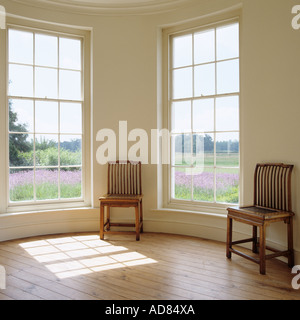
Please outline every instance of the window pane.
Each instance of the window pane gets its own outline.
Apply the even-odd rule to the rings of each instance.
[[[33,132],[33,101],[29,100],[10,99],[9,102],[9,131],[14,132]]]
[[[197,166],[198,168],[198,173],[202,167],[203,170],[204,164],[204,135],[202,134],[194,134],[193,136],[192,155],[192,162],[193,166]]]
[[[37,133],[58,133],[58,103],[56,102],[40,101],[36,101],[35,116],[35,129]]]
[[[195,96],[202,96],[211,95],[215,94],[215,65],[214,63],[212,64],[208,64],[195,67],[194,72],[194,76],[195,80],[194,84]]]
[[[34,174],[33,169],[12,169],[10,170],[9,179],[9,187],[10,201],[26,201],[33,200],[34,198],[34,186],[33,188]]]
[[[79,40],[64,38],[59,38],[59,62],[60,60],[59,66],[60,68],[77,70],[81,70],[81,41]]]
[[[57,78],[57,70],[53,69],[43,68],[35,68],[35,95],[36,97],[45,98],[57,98],[58,94],[57,89],[58,91]]]
[[[219,131],[226,131],[239,130],[239,97],[237,96],[232,96],[228,97],[216,98],[216,130]]]
[[[9,134],[9,166],[12,167],[16,167],[33,166],[33,135],[31,134]]]
[[[187,66],[192,64],[192,35],[184,35],[186,36],[181,36],[173,38],[173,68]]]
[[[75,165],[81,165],[82,163],[82,139],[81,135],[61,135],[60,138],[60,164],[64,166]]]
[[[172,197],[176,199],[178,199],[191,200],[192,194],[191,190],[192,176],[192,172],[190,168],[172,168]]]
[[[31,97],[33,96],[33,67],[27,66],[18,65],[10,64],[9,67],[9,94],[10,96]]]
[[[211,169],[199,170],[199,168],[195,168],[194,170],[193,168],[193,196],[194,200],[201,201],[206,201],[213,202],[214,200],[214,173],[213,169]]]
[[[214,166],[214,135],[212,134],[205,134],[204,137],[204,162],[205,166]]]
[[[198,33],[197,32],[194,36],[194,63],[197,64],[203,63],[210,62],[215,60],[215,32],[213,28],[212,30],[208,30]]]
[[[33,64],[33,34],[34,33],[21,31],[10,29],[9,32],[9,62],[12,62],[26,64]]]
[[[192,164],[191,151],[191,135],[187,134],[183,134],[181,135],[173,135],[171,140],[172,146],[172,165],[178,165],[189,166]]]
[[[235,58],[239,56],[239,25],[240,24],[236,23],[234,24],[217,28],[217,60],[221,60],[226,59]]]
[[[175,99],[191,97],[193,93],[192,86],[192,68],[184,68],[182,69],[174,70],[173,73],[173,98]]]
[[[36,199],[39,200],[57,199],[58,197],[58,170],[56,169],[39,169],[35,171],[35,175],[36,195]]]
[[[62,168],[60,172],[60,194],[61,198],[80,198],[82,195],[82,190],[81,186],[82,180],[82,172],[81,168]]]
[[[35,64],[40,66],[57,67],[58,65],[58,38],[54,36],[43,35],[41,34],[36,34],[35,37]]]
[[[194,132],[198,132],[213,131],[214,129],[214,99],[202,99],[200,100],[194,100],[193,103],[193,130]]]
[[[216,162],[217,166],[221,166],[238,167],[239,165],[239,133],[220,133],[216,135]]]
[[[214,165],[214,141],[213,134],[194,134],[193,137],[193,148],[192,159],[193,160],[188,163],[189,165],[192,161],[193,166],[197,166],[198,168],[198,173],[201,167],[215,166]]]
[[[174,102],[172,105],[172,132],[177,133],[191,132],[191,102],[189,101],[182,101],[178,102]]]
[[[63,133],[82,133],[82,107],[80,103],[61,103],[60,106],[60,132]]]
[[[216,200],[217,202],[228,203],[238,203],[239,201],[239,169],[217,169],[216,174]]]
[[[217,63],[217,92],[218,94],[239,92],[239,58],[234,60]]]
[[[60,78],[59,93],[61,99],[77,100],[81,100],[81,72],[73,71],[60,70],[59,74]]]
[[[36,161],[36,166],[57,166],[58,164],[58,135],[36,135],[35,149]]]

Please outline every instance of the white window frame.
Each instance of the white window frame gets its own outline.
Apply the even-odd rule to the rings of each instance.
[[[231,23],[238,22],[239,24],[239,46],[240,50],[239,59],[241,66],[241,12],[239,8],[226,13],[214,14],[210,17],[204,17],[188,23],[177,24],[162,30],[162,40],[163,54],[162,61],[163,67],[162,71],[163,81],[163,113],[162,117],[164,127],[169,129],[171,139],[171,135],[171,94],[172,90],[171,67],[171,37],[177,34],[183,35]],[[219,214],[224,215],[229,204],[213,202],[203,202],[196,200],[185,200],[172,198],[171,171],[171,161],[169,165],[163,166],[162,173],[162,189],[163,193],[162,206],[167,209],[200,213],[215,214]],[[239,130],[239,203],[243,203],[242,181],[243,181],[242,158],[242,152],[241,127]],[[241,116],[242,112],[241,103],[241,70],[240,72],[240,89],[238,94],[239,96],[239,122],[241,126]],[[204,98],[216,97],[217,95],[207,96]],[[171,156],[171,142],[169,152]]]
[[[0,157],[1,169],[1,173],[4,173],[5,180],[0,183],[0,190],[3,189],[3,193],[0,197],[0,213],[21,212],[72,208],[91,207],[91,149],[90,126],[91,95],[90,68],[91,64],[90,57],[91,37],[89,29],[53,24],[46,22],[34,21],[25,19],[18,17],[7,17],[7,30],[1,30],[0,43],[5,48],[2,52],[3,56],[0,56],[0,67],[5,66],[3,70],[6,70],[5,75],[1,77],[0,81],[5,83],[5,89],[0,92],[0,103],[4,103],[5,107],[5,112],[1,111],[1,115],[5,113],[5,124],[2,120],[0,124],[4,124],[5,134],[5,162]],[[61,199],[14,202],[10,202],[9,197],[9,130],[8,125],[9,121],[8,102],[10,98],[8,94],[8,69],[9,65],[8,56],[8,32],[9,28],[40,33],[48,35],[53,35],[78,39],[81,39],[82,45],[82,66],[81,70],[82,100],[76,102],[82,103],[82,162],[81,166],[82,170],[82,197],[73,199]],[[59,99],[49,99],[49,101],[59,101]],[[5,92],[4,100],[2,95]],[[33,98],[36,100],[45,100]]]

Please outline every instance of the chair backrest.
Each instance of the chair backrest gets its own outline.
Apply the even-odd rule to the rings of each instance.
[[[257,164],[256,166],[254,178],[254,205],[256,205],[290,212],[292,211],[291,194],[291,174],[293,169],[293,165],[288,165],[280,163],[268,163],[264,164]]]
[[[117,161],[113,162],[108,162],[108,194],[121,195],[142,195],[141,170],[141,162],[125,161]]]

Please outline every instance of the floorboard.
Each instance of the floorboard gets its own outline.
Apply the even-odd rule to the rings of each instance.
[[[185,236],[150,233],[142,234],[141,241],[137,242],[133,236],[111,235],[103,242],[96,233],[78,233],[74,234],[50,235],[0,242],[0,265],[5,267],[6,289],[0,289],[0,300],[300,300],[300,290],[294,290],[291,285],[293,275],[285,263],[275,259],[267,261],[267,275],[259,275],[258,265],[235,255],[229,261],[225,255],[225,247],[224,243]]]

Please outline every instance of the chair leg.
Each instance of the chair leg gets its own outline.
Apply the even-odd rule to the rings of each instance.
[[[294,265],[294,258],[293,241],[293,219],[294,218],[290,217],[287,224],[287,228],[288,242],[288,248],[289,252],[288,259],[288,265],[291,269]]]
[[[143,233],[143,210],[142,199],[140,202],[140,218],[141,228],[140,232]]]
[[[135,206],[135,220],[136,236],[136,241],[139,241],[140,239],[140,227],[139,216],[139,212],[140,208],[139,203]]]
[[[103,240],[104,240],[104,205],[100,204],[100,239]]]
[[[227,217],[227,234],[226,251],[226,255],[228,259],[231,259],[231,253],[230,249],[232,248],[232,219],[229,217]]]
[[[110,229],[110,206],[107,206],[107,223],[108,221],[107,227],[107,231],[111,230]]]
[[[263,225],[261,226],[260,227],[260,241],[259,254],[260,268],[260,272],[263,276],[266,272],[266,258],[265,256],[266,246],[265,242],[266,238],[265,232],[266,234],[266,227],[267,226]]]
[[[253,226],[253,236],[252,251],[254,253],[258,253],[257,244],[257,226]]]

